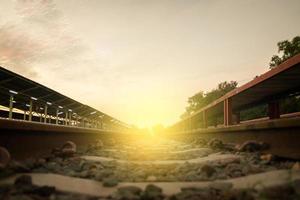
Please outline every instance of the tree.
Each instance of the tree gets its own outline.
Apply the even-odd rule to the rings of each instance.
[[[285,40],[277,43],[278,49],[278,53],[282,53],[282,55],[281,57],[277,55],[273,55],[269,64],[269,65],[271,69],[276,67],[283,62],[292,57],[300,53],[300,36],[295,36],[291,41]]]
[[[209,104],[215,100],[221,97],[230,91],[236,88],[238,83],[235,81],[231,81],[229,82],[225,81],[223,82],[218,84],[217,88],[214,89],[209,92],[203,93],[205,92],[201,91],[197,93],[191,97],[188,98],[188,106],[187,106],[185,111],[181,116],[182,119],[187,117]]]

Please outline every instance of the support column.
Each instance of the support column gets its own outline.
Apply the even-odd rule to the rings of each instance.
[[[24,113],[23,120],[26,120],[26,111],[24,109]]]
[[[48,107],[46,103],[44,110],[44,123],[47,123],[47,111]]]
[[[65,125],[68,125],[68,111],[66,111],[65,116]]]
[[[11,93],[9,101],[9,119],[12,119],[13,111],[13,105],[14,97]]]
[[[103,129],[103,123],[101,119],[100,124],[100,129]]]
[[[32,121],[32,112],[33,102],[34,101],[30,100],[29,109],[29,121]]]
[[[280,113],[279,102],[277,101],[272,101],[274,102],[269,102],[268,105],[268,113],[269,119],[276,119],[280,118]]]
[[[69,125],[72,125],[72,112],[70,110],[69,115]]]
[[[232,125],[232,101],[229,97],[228,99],[225,99],[224,102],[224,124],[225,126]]]
[[[56,125],[58,125],[58,117],[59,109],[56,109]]]

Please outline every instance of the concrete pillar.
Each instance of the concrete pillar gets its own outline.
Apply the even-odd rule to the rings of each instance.
[[[268,105],[268,113],[269,119],[276,119],[280,118],[280,113],[279,102],[277,101],[271,101],[273,102],[269,102]]]
[[[24,113],[23,120],[26,120],[26,111],[24,109]]]
[[[11,93],[9,101],[9,119],[12,119],[13,113],[13,105],[14,97]]]
[[[34,101],[30,100],[29,109],[29,121],[32,121],[32,112],[33,102]]]
[[[227,98],[229,99],[225,99],[224,102],[224,125],[227,126],[232,125],[232,102],[231,98]]]

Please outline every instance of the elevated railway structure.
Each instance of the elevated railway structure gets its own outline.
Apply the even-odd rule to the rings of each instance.
[[[186,138],[189,135],[220,138],[234,142],[239,142],[245,140],[253,139],[272,143],[272,152],[281,155],[287,155],[293,157],[300,158],[300,112],[288,113],[282,113],[280,109],[282,100],[287,98],[294,97],[299,99],[300,95],[300,54],[298,54],[278,66],[255,78],[251,81],[231,91],[208,105],[193,113],[189,116],[177,122],[169,128],[170,135],[175,135]],[[240,117],[242,112],[248,109],[254,108],[263,104],[267,109],[266,116],[261,118],[242,121]]]
[[[0,145],[8,149],[14,158],[25,158],[31,155],[41,154],[68,140],[75,141],[78,145],[90,143],[102,137],[109,138],[116,134],[119,135],[128,131],[131,127],[127,124],[103,112],[84,104],[31,80],[4,68],[0,66]]]
[[[100,111],[87,105],[85,105],[73,99],[31,80],[6,69],[0,66],[0,117],[3,119],[28,121],[31,122],[38,122],[46,124],[51,124],[69,126],[87,128],[92,128],[104,130],[125,130],[129,128],[127,124]]]

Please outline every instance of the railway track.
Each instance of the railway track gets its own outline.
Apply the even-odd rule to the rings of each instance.
[[[14,151],[10,160],[6,157],[7,153],[1,148],[0,191],[0,199],[114,199],[168,199],[172,200],[195,199],[300,199],[300,166],[298,161],[294,159],[288,159],[269,154],[262,153],[268,146],[267,142],[253,141],[244,141],[238,145],[224,142],[215,138],[205,139],[201,137],[194,137],[187,140],[175,140],[147,135],[113,134],[99,133],[84,141],[71,133],[63,133],[50,135],[53,139],[50,146],[45,145],[41,154],[41,147],[35,148],[37,140],[31,140],[36,133],[32,133],[28,140],[23,140],[28,151],[33,156],[19,152],[23,156],[18,156],[18,152]],[[14,134],[22,134],[15,131]],[[15,161],[19,157],[19,161]]]

